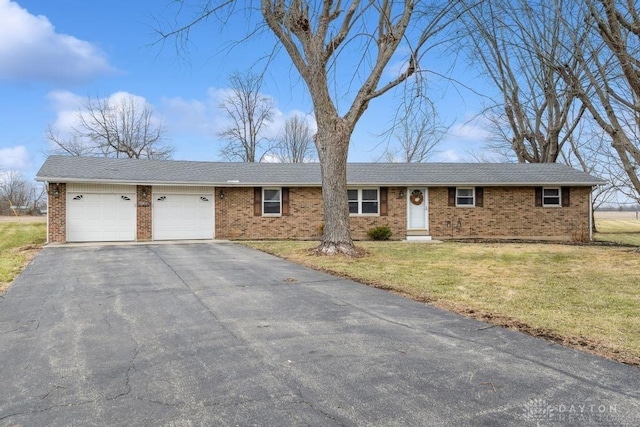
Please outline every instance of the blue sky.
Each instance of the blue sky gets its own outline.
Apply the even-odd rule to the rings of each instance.
[[[193,32],[186,58],[179,58],[173,43],[159,44],[155,30],[175,16],[169,0],[151,0],[96,2],[72,0],[0,0],[0,170],[18,170],[28,179],[33,178],[50,148],[44,136],[49,125],[61,129],[68,127],[82,100],[88,96],[104,98],[126,93],[145,99],[164,120],[169,143],[175,147],[174,159],[220,161],[219,150],[222,144],[216,135],[225,123],[218,105],[226,89],[228,75],[234,71],[242,71],[256,64],[274,48],[274,40],[266,31],[247,43],[228,48],[255,24],[244,15],[222,29],[212,24],[201,26]],[[480,152],[486,135],[479,119],[472,120],[482,108],[481,99],[470,91],[434,80],[431,97],[443,121],[452,126],[432,161],[473,161],[470,151]],[[285,54],[279,54],[268,71],[262,92],[274,99],[278,111],[270,132],[275,133],[287,117],[295,113],[312,114],[309,97]],[[398,104],[392,95],[373,101],[354,132],[348,161],[359,162],[376,161],[387,146],[378,135],[385,130]],[[475,72],[465,69],[460,58],[455,69],[456,78],[471,86],[479,86],[479,80],[473,78]],[[447,70],[454,59],[441,54],[425,64]]]

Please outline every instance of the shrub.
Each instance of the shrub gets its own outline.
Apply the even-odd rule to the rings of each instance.
[[[376,240],[389,240],[392,234],[391,229],[387,226],[378,226],[368,230],[367,234],[371,239]]]

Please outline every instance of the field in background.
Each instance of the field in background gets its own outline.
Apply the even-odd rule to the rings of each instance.
[[[44,215],[42,216],[0,216],[0,223],[5,222],[31,223],[46,223],[46,216]]]
[[[598,231],[594,236],[594,240],[599,241],[603,241],[640,246],[640,218],[640,214],[633,212],[608,211],[604,212],[596,211],[595,216],[596,226]]]

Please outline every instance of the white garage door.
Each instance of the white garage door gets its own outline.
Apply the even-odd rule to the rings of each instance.
[[[154,188],[153,195],[153,240],[208,239],[214,239],[214,196],[213,189],[207,190],[189,189],[168,191],[162,188]]]
[[[135,187],[127,186],[104,186],[90,185],[84,186],[80,185],[70,186],[67,193],[67,241],[72,242],[105,241],[133,241],[136,237],[136,204]]]

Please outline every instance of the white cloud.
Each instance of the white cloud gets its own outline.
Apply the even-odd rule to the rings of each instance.
[[[176,131],[184,131],[195,132],[210,138],[217,138],[218,133],[222,132],[230,123],[226,113],[219,107],[221,102],[231,93],[230,89],[209,88],[204,99],[186,99],[179,97],[169,98],[162,100],[162,108],[170,129]],[[317,129],[315,118],[310,114],[297,110],[284,112],[274,106],[272,119],[267,123],[263,132],[263,136],[268,139],[274,138],[283,130],[286,120],[294,115],[298,115],[306,119],[314,134]],[[278,104],[273,98],[274,105]]]
[[[433,161],[442,162],[464,162],[469,160],[462,156],[458,151],[454,150],[445,150],[440,152],[439,152],[434,155]]]
[[[54,26],[45,16],[34,16],[15,2],[10,0],[0,0],[0,79],[19,81],[28,81],[33,80],[59,82],[76,82],[83,81],[98,75],[114,73],[115,69],[109,65],[105,56],[100,50],[90,43],[65,34],[56,33]]]
[[[56,119],[51,125],[52,130],[63,139],[68,137],[73,133],[73,128],[78,126],[79,120],[79,115],[84,113],[84,108],[87,98],[73,93],[69,91],[60,90],[49,92],[47,96],[56,115]],[[138,105],[150,104],[144,97],[123,91],[119,91],[99,100],[101,103],[105,101],[110,104],[117,104],[124,100],[132,100]],[[158,115],[154,114],[156,122],[160,120]]]
[[[180,97],[166,98],[162,100],[162,110],[167,121],[167,124],[171,131],[195,133],[209,137],[214,137],[222,128],[222,122],[223,118],[218,110],[219,99],[217,94],[210,89],[207,93],[204,99],[187,99]]]
[[[78,116],[78,112],[82,105],[83,98],[68,91],[52,91],[47,96],[51,103],[53,109],[56,113],[56,119],[52,125],[54,131],[64,134],[68,134],[76,123]]]
[[[30,162],[29,157],[27,150],[25,146],[13,146],[15,147],[4,148],[0,148],[0,169],[5,170],[17,170],[26,168],[30,166]]]
[[[317,132],[317,126],[315,118],[312,114],[307,113],[297,110],[292,110],[285,113],[275,108],[272,119],[265,130],[264,135],[267,139],[274,139],[281,135],[284,130],[285,124],[288,119],[297,115],[306,121],[310,128],[313,135]]]
[[[484,142],[490,135],[486,128],[486,122],[482,119],[475,119],[477,120],[456,123],[451,127],[448,133],[450,137],[461,140],[478,143]]]

